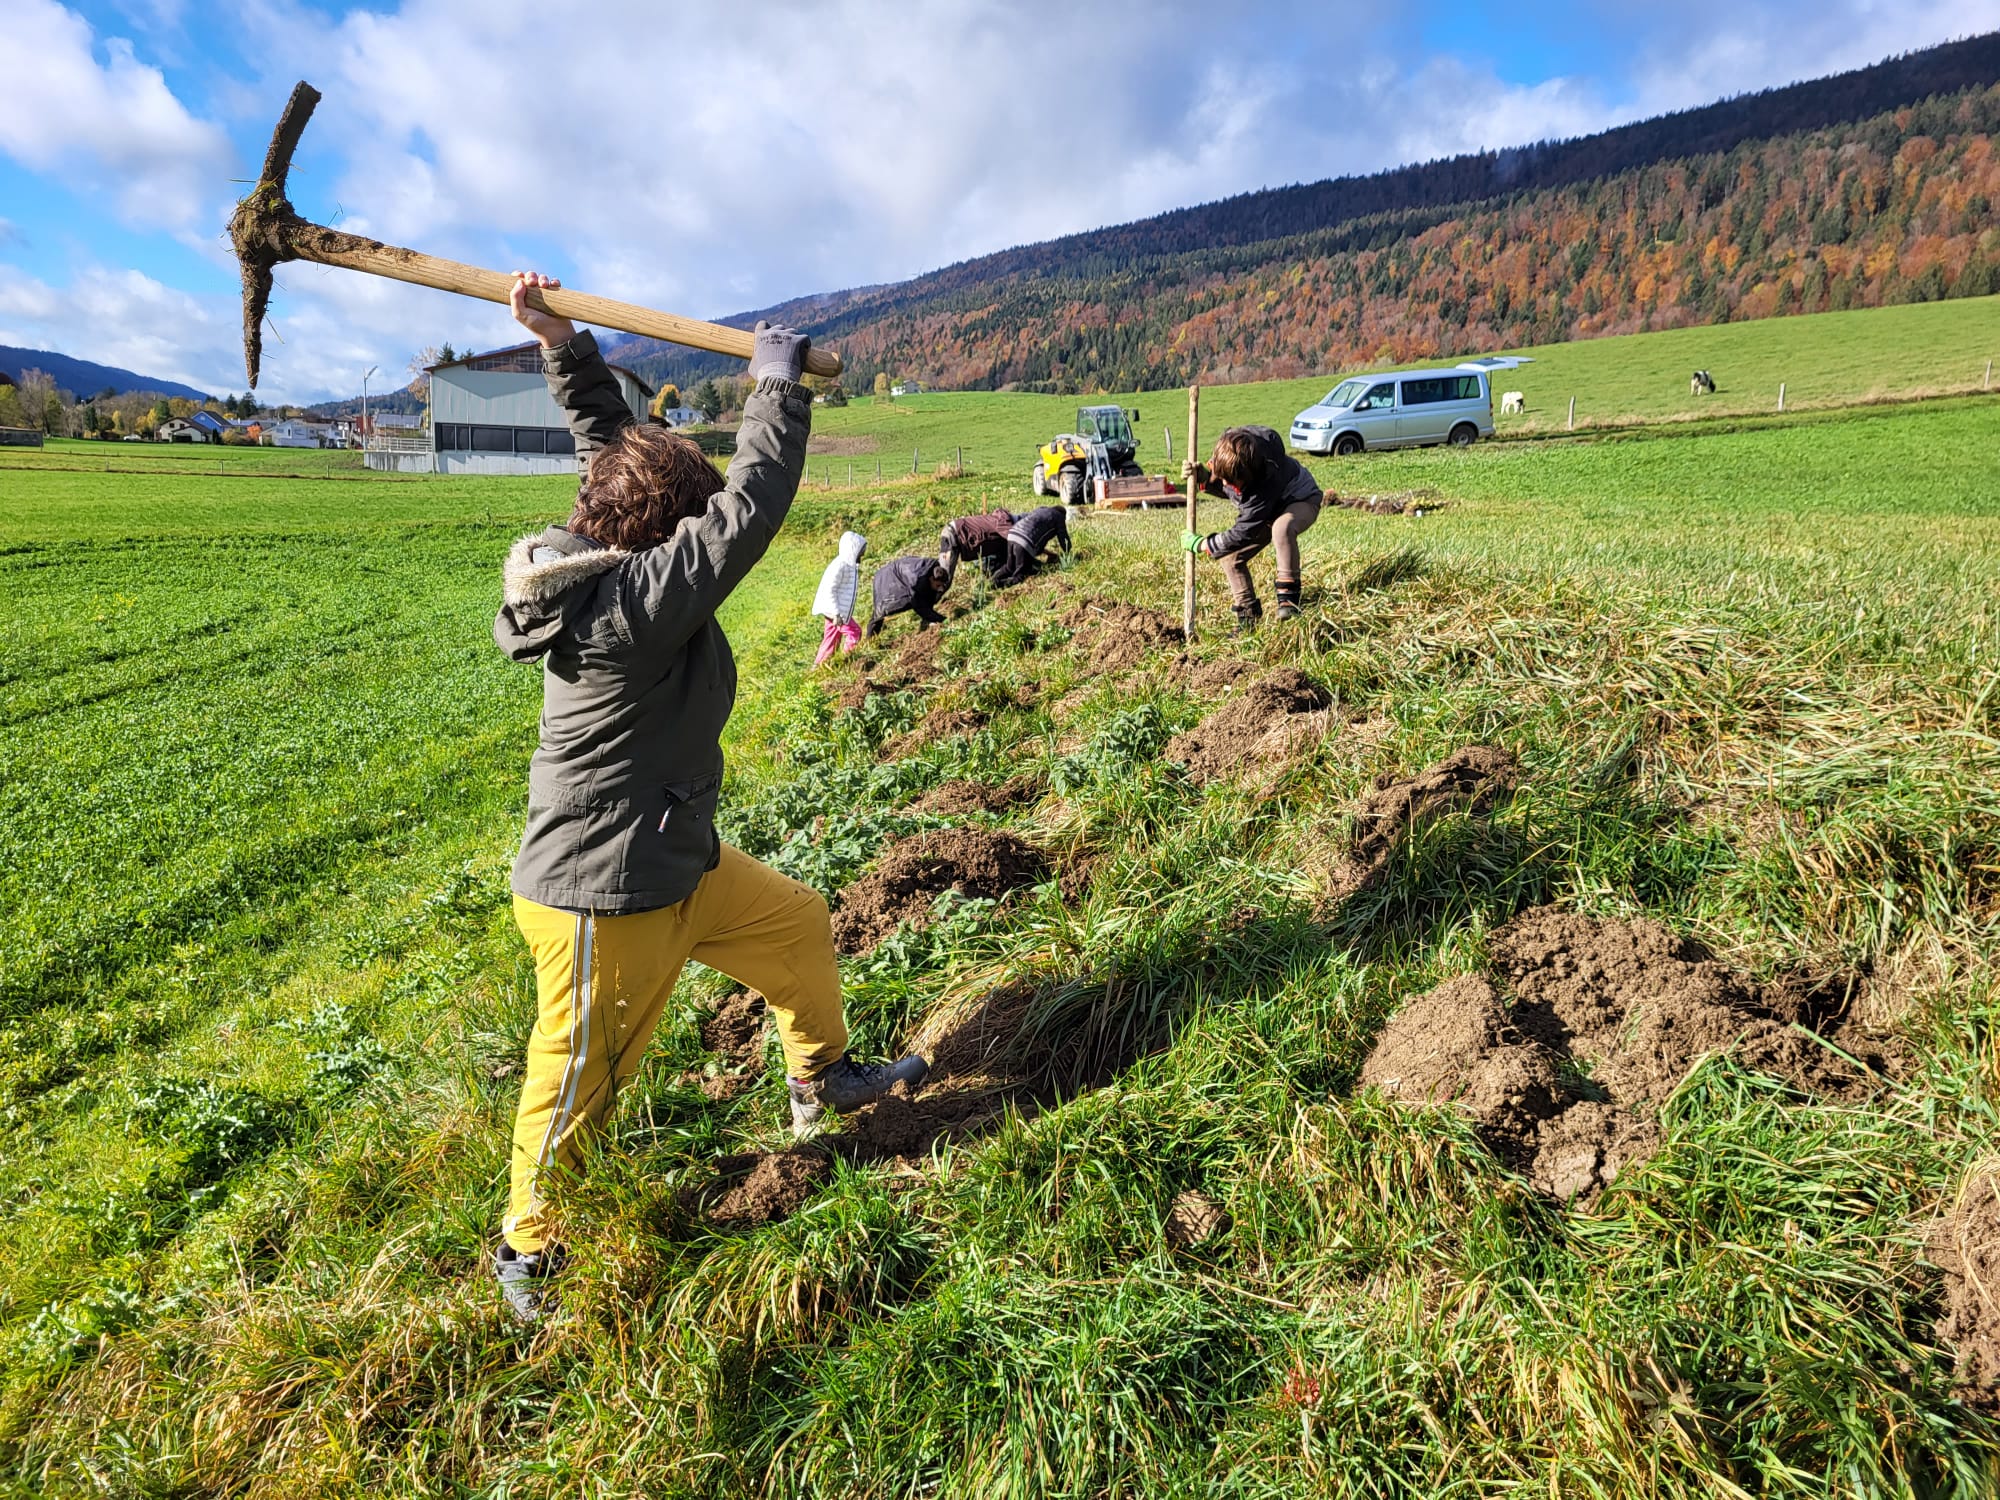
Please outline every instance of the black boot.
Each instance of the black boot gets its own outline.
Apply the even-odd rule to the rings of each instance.
[[[1246,604],[1238,604],[1233,607],[1236,618],[1236,630],[1239,635],[1246,635],[1254,632],[1260,624],[1263,612],[1260,600],[1253,599]]]
[[[1279,579],[1276,584],[1276,600],[1275,617],[1280,620],[1294,619],[1300,612],[1301,583],[1297,580],[1289,580]]]

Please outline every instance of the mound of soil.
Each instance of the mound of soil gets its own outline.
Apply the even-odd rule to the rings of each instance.
[[[1021,773],[1000,785],[966,780],[941,783],[912,803],[912,811],[958,816],[975,813],[1000,814],[1032,805],[1041,799],[1046,786],[1042,778],[1031,773]]]
[[[1185,639],[1179,621],[1161,612],[1116,601],[1097,599],[1085,601],[1069,609],[1060,622],[1072,629],[1077,647],[1088,652],[1091,666],[1099,672],[1123,672],[1138,666],[1150,651],[1181,647]]]
[[[832,1175],[833,1159],[817,1146],[801,1143],[776,1152],[751,1152],[723,1158],[716,1163],[718,1191],[708,1209],[709,1218],[720,1223],[752,1226],[780,1221],[800,1209]]]
[[[833,918],[833,937],[840,952],[850,954],[866,953],[904,921],[920,926],[928,922],[935,896],[948,889],[973,897],[997,899],[1018,888],[1035,884],[1046,877],[1050,863],[1042,851],[1007,832],[957,827],[917,834],[891,846],[873,871],[842,891]]]
[[[1454,1103],[1472,1118],[1491,1147],[1550,1196],[1589,1203],[1627,1167],[1647,1159],[1658,1146],[1655,1108],[1710,1053],[1728,1051],[1749,1069],[1781,1077],[1802,1091],[1839,1097],[1865,1089],[1868,1080],[1827,1049],[1773,1017],[1760,988],[1655,921],[1602,921],[1552,907],[1527,912],[1491,937],[1495,973],[1512,991],[1508,1004],[1487,976],[1462,976],[1410,1001],[1387,1026],[1363,1067],[1361,1081],[1413,1102]],[[1565,1063],[1588,1068],[1590,1099],[1561,1081]]]
[[[876,675],[884,681],[902,685],[915,685],[929,680],[939,672],[938,656],[944,641],[944,633],[940,627],[913,631],[890,649],[880,664]]]
[[[2000,1177],[1989,1171],[1974,1174],[1963,1186],[1957,1205],[1933,1226],[1926,1248],[1927,1258],[1944,1272],[1945,1311],[1935,1327],[1938,1336],[1956,1346],[1955,1379],[1962,1395],[1990,1409],[2000,1405]]]
[[[1350,846],[1332,881],[1334,897],[1344,897],[1365,888],[1384,872],[1397,848],[1419,824],[1454,811],[1484,813],[1518,783],[1518,764],[1509,752],[1486,745],[1466,746],[1413,777],[1398,780],[1385,774],[1354,812]]]
[[[709,1070],[682,1073],[679,1082],[700,1088],[705,1096],[715,1102],[730,1102],[753,1088],[762,1075],[766,1004],[760,994],[736,990],[719,1001],[699,1026],[703,1046],[716,1056]]]
[[[1326,502],[1331,505],[1373,514],[1415,514],[1432,513],[1444,509],[1446,504],[1435,489],[1420,488],[1390,494],[1338,496],[1328,492]]]
[[[1188,687],[1198,697],[1216,697],[1226,694],[1245,678],[1252,676],[1258,671],[1258,664],[1242,658],[1226,657],[1204,662],[1196,662],[1184,655],[1180,663],[1186,669]]]
[[[1199,1190],[1188,1190],[1177,1195],[1170,1208],[1165,1227],[1167,1241],[1177,1248],[1192,1248],[1197,1247],[1226,1233],[1231,1223],[1230,1215],[1220,1202]]]
[[[1325,736],[1330,719],[1330,695],[1294,668],[1279,668],[1240,689],[1230,701],[1195,728],[1178,735],[1166,746],[1165,757],[1185,764],[1192,779],[1201,782],[1280,768]]]

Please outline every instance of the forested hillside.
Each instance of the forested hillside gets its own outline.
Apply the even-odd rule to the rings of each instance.
[[[879,370],[946,388],[1139,389],[1202,379],[1286,378],[1378,357],[1405,359],[1636,330],[1987,293],[2000,288],[1992,205],[2000,193],[1990,137],[2000,109],[2000,37],[1988,35],[1849,74],[1755,95],[1585,138],[1243,197],[971,261],[898,285],[813,297],[770,310],[799,320],[839,347],[862,386]],[[692,380],[721,367],[709,357],[637,340],[620,357],[653,379]]]

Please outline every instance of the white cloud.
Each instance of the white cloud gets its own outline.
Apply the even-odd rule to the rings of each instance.
[[[116,37],[105,42],[100,64],[91,28],[83,18],[52,0],[10,0],[5,27],[0,29],[0,76],[7,80],[7,103],[0,115],[0,150],[34,171],[66,171],[96,190],[110,193],[118,214],[134,225],[178,229],[212,218],[215,189],[227,179],[233,153],[221,129],[190,114],[168,87],[160,70],[139,61],[130,42]]]

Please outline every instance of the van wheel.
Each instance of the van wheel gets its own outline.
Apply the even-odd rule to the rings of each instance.
[[[1078,469],[1070,467],[1060,471],[1057,477],[1058,492],[1064,507],[1077,507],[1083,503],[1084,487],[1084,477]]]
[[[1451,430],[1448,440],[1451,446],[1462,448],[1471,446],[1476,440],[1478,435],[1476,426],[1469,423],[1461,423]]]
[[[1360,453],[1363,449],[1363,443],[1359,436],[1352,433],[1340,435],[1334,444],[1332,451],[1336,457],[1350,457]]]
[[[1045,497],[1049,492],[1047,480],[1046,464],[1038,462],[1033,470],[1032,485],[1033,493],[1038,497]]]

